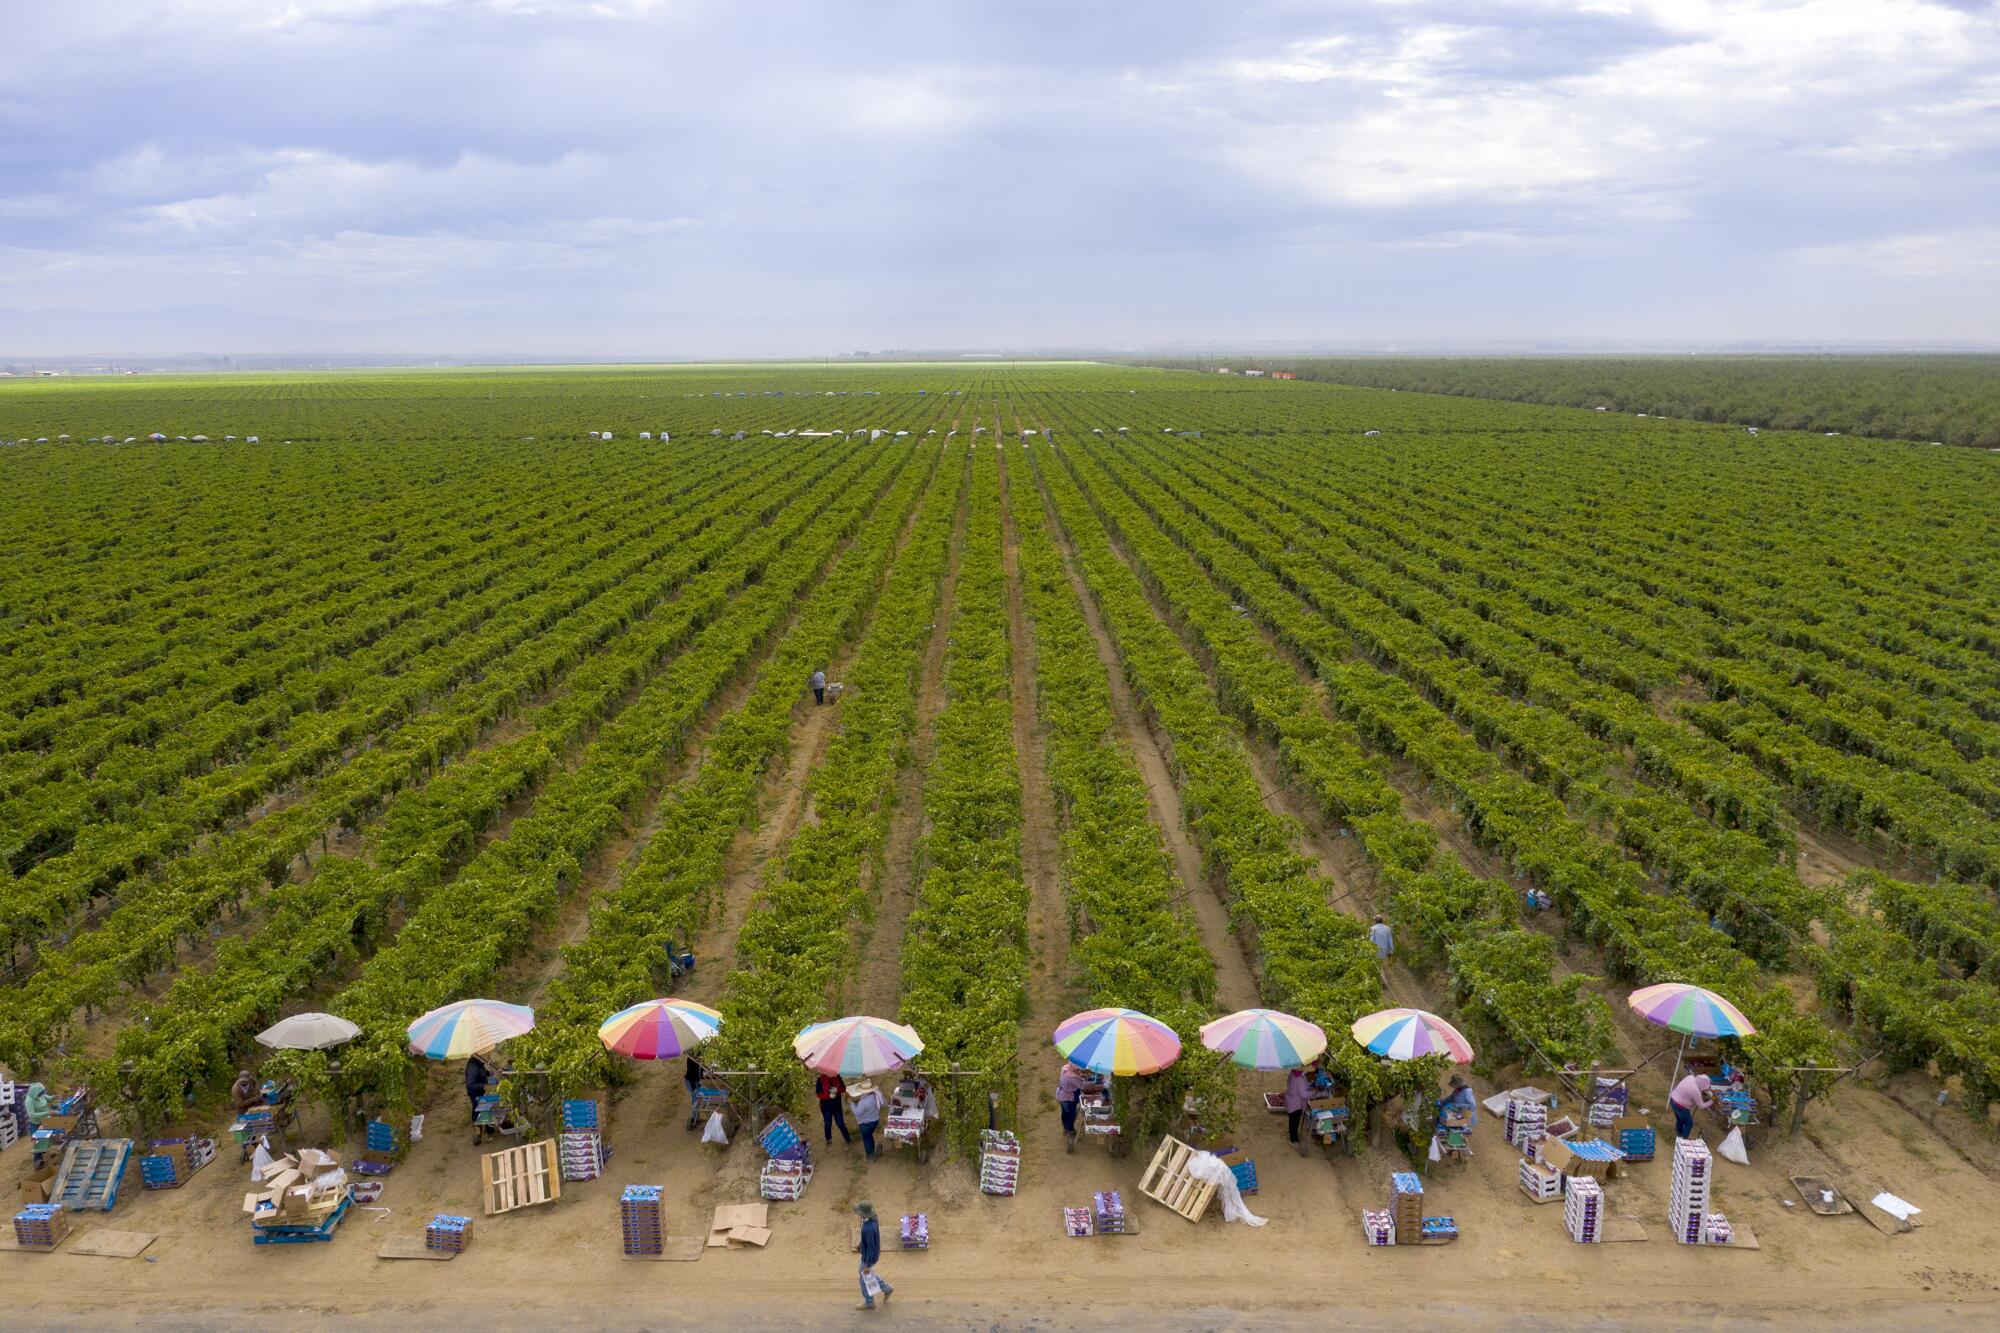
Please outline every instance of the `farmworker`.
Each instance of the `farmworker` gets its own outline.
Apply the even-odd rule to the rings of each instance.
[[[1294,1068],[1288,1073],[1284,1096],[1284,1104],[1288,1119],[1289,1140],[1301,1156],[1307,1156],[1307,1147],[1300,1137],[1300,1126],[1311,1096],[1311,1081],[1305,1068]]]
[[[54,1104],[51,1095],[44,1084],[37,1082],[29,1085],[24,1103],[31,1134],[42,1125],[43,1121],[52,1113]]]
[[[1378,961],[1386,961],[1393,952],[1393,937],[1391,929],[1381,915],[1376,915],[1369,932],[1370,937],[1375,946],[1378,956]]]
[[[1066,1151],[1074,1152],[1076,1143],[1076,1119],[1081,1092],[1086,1084],[1083,1071],[1071,1062],[1065,1061],[1059,1076],[1058,1089],[1058,1099],[1066,1142]]]
[[[472,1116],[476,1119],[479,1103],[492,1076],[492,1071],[482,1055],[475,1054],[468,1059],[465,1071],[465,1084]]]
[[[1713,1105],[1711,1077],[1703,1074],[1690,1074],[1675,1086],[1670,1095],[1670,1104],[1673,1110],[1677,1138],[1689,1139],[1694,1137],[1694,1110],[1707,1108]]]
[[[870,1162],[876,1160],[875,1135],[882,1113],[882,1099],[871,1081],[863,1080],[854,1085],[852,1100],[854,1112],[862,1141],[866,1160]]]
[[[261,1092],[253,1076],[248,1069],[239,1070],[230,1092],[232,1104],[239,1117],[246,1111],[262,1102]],[[251,1141],[246,1141],[241,1146],[240,1161],[249,1160],[253,1145]]]
[[[861,1217],[859,1278],[863,1300],[859,1309],[872,1311],[875,1307],[875,1296],[878,1291],[885,1306],[893,1294],[893,1287],[874,1272],[881,1250],[879,1222],[872,1202],[864,1200],[854,1205],[854,1212]]]
[[[809,685],[814,694],[816,705],[823,705],[825,701],[825,693],[827,682],[825,671],[817,668],[810,676]]]
[[[28,1085],[23,1105],[27,1116],[30,1136],[39,1129],[54,1109],[53,1099],[44,1084],[38,1082]],[[33,1153],[32,1169],[41,1170],[44,1155],[38,1151]]]
[[[1472,1091],[1462,1076],[1454,1074],[1449,1081],[1448,1091],[1439,1101],[1439,1122],[1441,1128],[1446,1118],[1463,1113],[1465,1120],[1463,1128],[1469,1131],[1476,1125],[1476,1100]]]
[[[690,1113],[688,1123],[688,1129],[695,1129],[698,1100],[698,1091],[706,1075],[706,1069],[691,1050],[685,1060],[683,1079],[690,1098]]]
[[[838,1074],[831,1075],[821,1074],[816,1080],[816,1095],[822,1115],[826,1143],[830,1145],[833,1129],[838,1126],[844,1144],[851,1145],[852,1139],[845,1121],[841,1100],[848,1094],[844,1079]]]

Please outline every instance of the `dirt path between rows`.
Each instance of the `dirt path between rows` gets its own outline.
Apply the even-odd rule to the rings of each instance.
[[[898,1011],[901,992],[900,948],[904,923],[915,900],[918,844],[927,827],[922,806],[922,793],[934,749],[935,720],[945,705],[944,664],[967,522],[966,487],[973,451],[967,450],[966,466],[953,484],[958,497],[944,578],[922,664],[916,718],[900,757],[889,833],[884,845],[880,874],[873,876],[872,916],[861,928],[858,966],[842,980],[843,1002],[835,1012],[894,1016]]]
[[[1031,482],[1016,474],[1028,465],[1023,458],[1002,473],[1003,547],[1011,653],[1011,696],[1014,740],[1021,781],[1022,807],[1022,867],[1029,898],[1028,928],[1032,960],[1028,986],[1028,1011],[1017,1042],[1017,1124],[1024,1141],[1036,1146],[1054,1142],[1054,1074],[1057,1058],[1048,1045],[1055,1027],[1080,1005],[1068,978],[1069,921],[1060,883],[1060,825],[1047,770],[1047,754],[1038,714],[1037,651],[1032,625],[1025,612],[1019,561],[1019,535],[1014,516],[1014,503],[1039,503]]]
[[[1163,833],[1182,886],[1183,898],[1193,913],[1202,942],[1217,965],[1217,1000],[1229,1011],[1258,1005],[1259,990],[1239,939],[1230,928],[1227,911],[1203,867],[1202,858],[1182,820],[1177,789],[1166,753],[1166,740],[1158,734],[1133,693],[1097,605],[1081,573],[1070,537],[1044,492],[1046,522],[1063,558],[1067,573],[1107,675],[1115,722],[1137,760],[1155,823]]]

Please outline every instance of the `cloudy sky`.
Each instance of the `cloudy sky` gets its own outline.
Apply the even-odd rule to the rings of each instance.
[[[1274,3],[717,3],[671,0],[5,0],[8,73],[0,92],[0,353],[205,350],[626,355],[811,355],[855,349],[1360,339],[1591,337],[2000,341],[2000,0],[1670,0]]]

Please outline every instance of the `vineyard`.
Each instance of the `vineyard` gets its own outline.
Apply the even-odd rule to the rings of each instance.
[[[1660,1044],[1622,1003],[1635,986],[1690,980],[1730,996],[1758,1025],[1738,1054],[1750,1076],[1811,1129],[1866,1112],[1989,1191],[2000,1051],[2000,463],[1981,451],[1603,411],[1472,398],[1524,396],[1492,384],[1281,382],[1127,366],[1011,364],[640,368],[35,382],[1,389],[0,499],[0,1066],[57,1087],[87,1084],[136,1132],[171,1133],[212,1112],[245,1062],[292,1075],[320,1107],[457,1115],[455,1073],[410,1055],[403,1031],[423,1011],[470,994],[535,1005],[537,1025],[509,1054],[548,1097],[665,1094],[597,1041],[606,1014],[660,994],[698,998],[726,1016],[710,1066],[761,1073],[773,1103],[812,1109],[790,1040],[805,1023],[856,1011],[896,1016],[925,1034],[924,1068],[948,1084],[949,1171],[966,1169],[990,1114],[1027,1127],[1053,1119],[1051,1026],[1074,1009],[1125,1004],[1171,1023],[1189,1056],[1119,1109],[1152,1136],[1197,1103],[1220,1131],[1264,1136],[1258,1081],[1202,1051],[1197,1029],[1227,1009],[1268,1004],[1336,1032],[1390,1003],[1436,1009],[1473,1038],[1482,1094],[1578,1066],[1634,1067]],[[1434,1094],[1439,1073],[1334,1043],[1354,1115]],[[349,1017],[364,1035],[339,1053],[269,1057],[252,1035],[308,1007]],[[1971,443],[2000,428],[1952,408],[1908,417]],[[1697,385],[1724,418],[1769,381]],[[1906,1190],[1953,1206],[1940,1165]],[[1367,926],[1381,914],[1398,948],[1380,965]],[[823,708],[805,687],[816,668],[845,688]]]

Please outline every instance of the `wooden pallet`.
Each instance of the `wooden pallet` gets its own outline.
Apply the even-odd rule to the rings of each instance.
[[[548,1139],[482,1156],[482,1177],[485,1214],[490,1216],[529,1206],[555,1201],[561,1193],[561,1177],[556,1141]]]
[[[84,1210],[111,1211],[115,1205],[119,1186],[132,1156],[133,1144],[130,1139],[76,1139],[66,1145],[61,1164],[51,1184],[49,1201],[63,1205],[72,1212]]]
[[[1217,1188],[1213,1183],[1197,1180],[1187,1173],[1187,1164],[1197,1150],[1171,1136],[1166,1136],[1140,1180],[1140,1193],[1162,1204],[1191,1222],[1199,1221]]]

